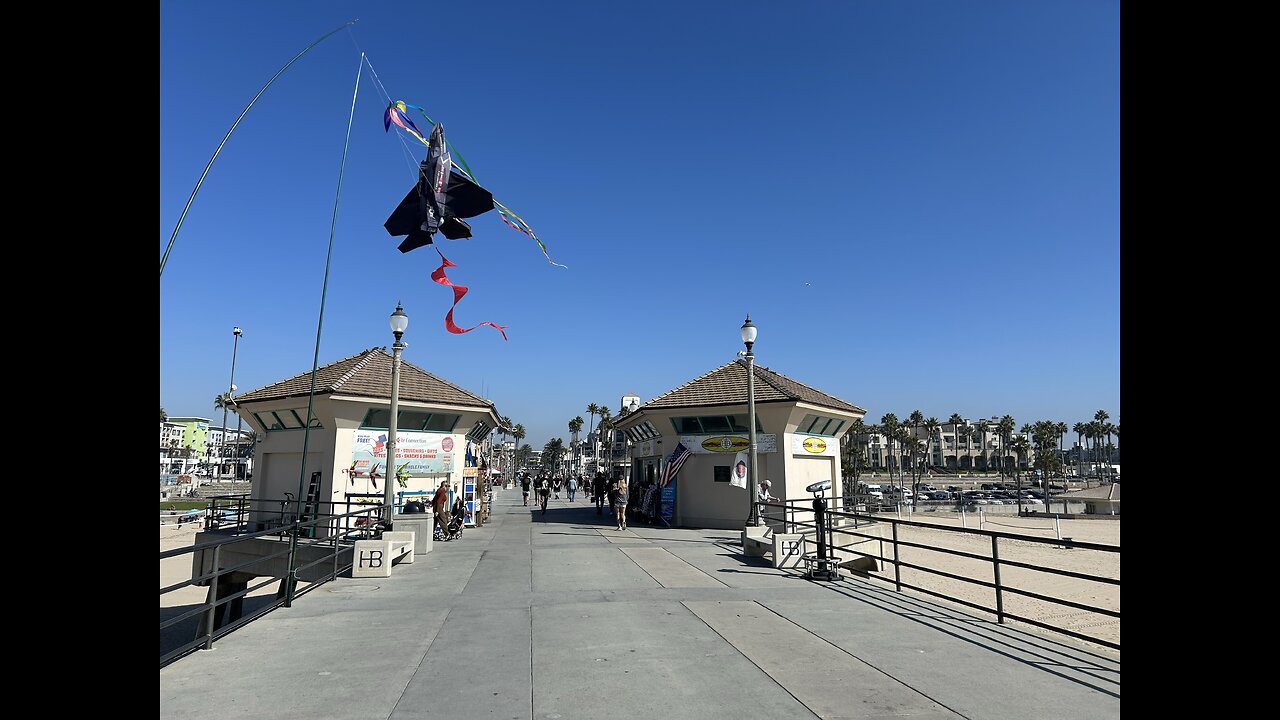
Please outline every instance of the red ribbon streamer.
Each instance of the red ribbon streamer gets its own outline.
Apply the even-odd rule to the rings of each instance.
[[[452,288],[454,295],[453,303],[445,318],[445,327],[450,333],[459,334],[469,332],[483,325],[489,326],[498,330],[506,341],[505,329],[510,326],[501,326],[492,322],[484,321],[470,328],[461,328],[454,323],[453,316],[454,310],[459,301],[468,293],[468,287],[453,284],[447,277],[445,273],[445,267],[456,267],[456,265],[445,258],[441,252],[437,249],[442,261],[442,265],[431,273],[431,277],[435,282]]]

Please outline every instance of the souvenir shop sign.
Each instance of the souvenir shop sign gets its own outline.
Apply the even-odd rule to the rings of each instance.
[[[680,436],[680,442],[694,454],[735,454],[744,450],[749,450],[749,438],[745,435],[730,434],[720,435]],[[757,433],[757,453],[772,453],[777,452],[777,434],[769,434]]]
[[[406,470],[411,476],[452,473],[454,464],[456,443],[452,435],[436,433],[408,432],[397,432],[395,463],[398,467],[408,463]],[[352,450],[352,461],[361,470],[378,462],[385,470],[387,434],[386,430],[356,430]]]

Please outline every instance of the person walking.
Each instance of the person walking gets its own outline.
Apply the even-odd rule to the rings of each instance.
[[[628,487],[625,478],[617,477],[615,488],[613,495],[613,502],[616,514],[617,524],[617,530],[626,530],[626,511],[628,500]]]
[[[574,502],[575,497],[578,486],[578,482],[576,478],[572,476],[570,476],[567,481],[566,487],[569,502]]]
[[[562,479],[557,476],[552,481],[552,485],[555,499],[560,499],[560,492],[562,484]]]
[[[540,505],[544,516],[547,511],[548,500],[551,492],[551,485],[550,478],[544,473],[538,479],[536,488]]]
[[[595,503],[597,515],[602,515],[606,492],[606,480],[603,473],[597,472],[594,477],[592,483],[592,496]]]
[[[433,498],[433,507],[436,525],[436,531],[442,534],[447,530],[449,518],[448,481],[442,481],[439,486]]]
[[[530,479],[527,473],[522,473],[520,479],[520,483],[522,491],[523,501],[524,506],[528,505],[529,494],[531,483]]]

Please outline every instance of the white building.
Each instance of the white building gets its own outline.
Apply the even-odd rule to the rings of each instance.
[[[735,360],[641,405],[616,420],[616,428],[630,439],[630,483],[635,492],[643,494],[654,484],[678,444],[692,453],[677,475],[672,525],[711,528],[742,528],[749,512],[748,492],[729,483],[737,454],[749,447],[747,368],[745,361]],[[756,403],[758,478],[770,481],[770,495],[780,499],[812,499],[805,486],[824,480],[832,481],[832,496],[839,497],[841,486],[840,441],[854,421],[863,418],[865,410],[758,365],[754,366]]]
[[[473,513],[477,509],[476,484],[478,467],[466,465],[467,447],[478,448],[499,419],[494,404],[405,361],[401,363],[395,468],[387,468],[387,433],[389,428],[392,356],[383,348],[373,348],[318,369],[310,432],[306,430],[310,371],[236,397],[247,421],[263,439],[257,449],[251,498],[266,512],[290,493],[317,505],[326,513],[352,503],[380,503],[388,482],[396,483],[395,470],[403,466],[407,475],[405,486],[394,488],[401,496],[432,492],[443,480],[454,494],[461,493]]]

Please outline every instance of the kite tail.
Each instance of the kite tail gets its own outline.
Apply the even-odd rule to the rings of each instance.
[[[457,265],[447,260],[437,247],[437,252],[441,257],[442,265],[431,273],[431,277],[435,282],[452,288],[454,295],[453,303],[445,318],[445,327],[450,333],[459,334],[469,332],[483,325],[495,328],[502,334],[504,340],[508,340],[504,330],[510,326],[501,326],[492,322],[484,321],[470,328],[461,328],[453,321],[453,314],[457,304],[468,291],[467,287],[453,284],[446,276],[445,268]]]
[[[545,245],[536,235],[528,224],[521,218],[508,208],[495,199],[494,203],[502,219],[508,226],[525,234],[536,242],[550,264],[567,269],[567,266],[557,263],[550,258],[548,251]],[[507,217],[513,218],[515,222]]]

